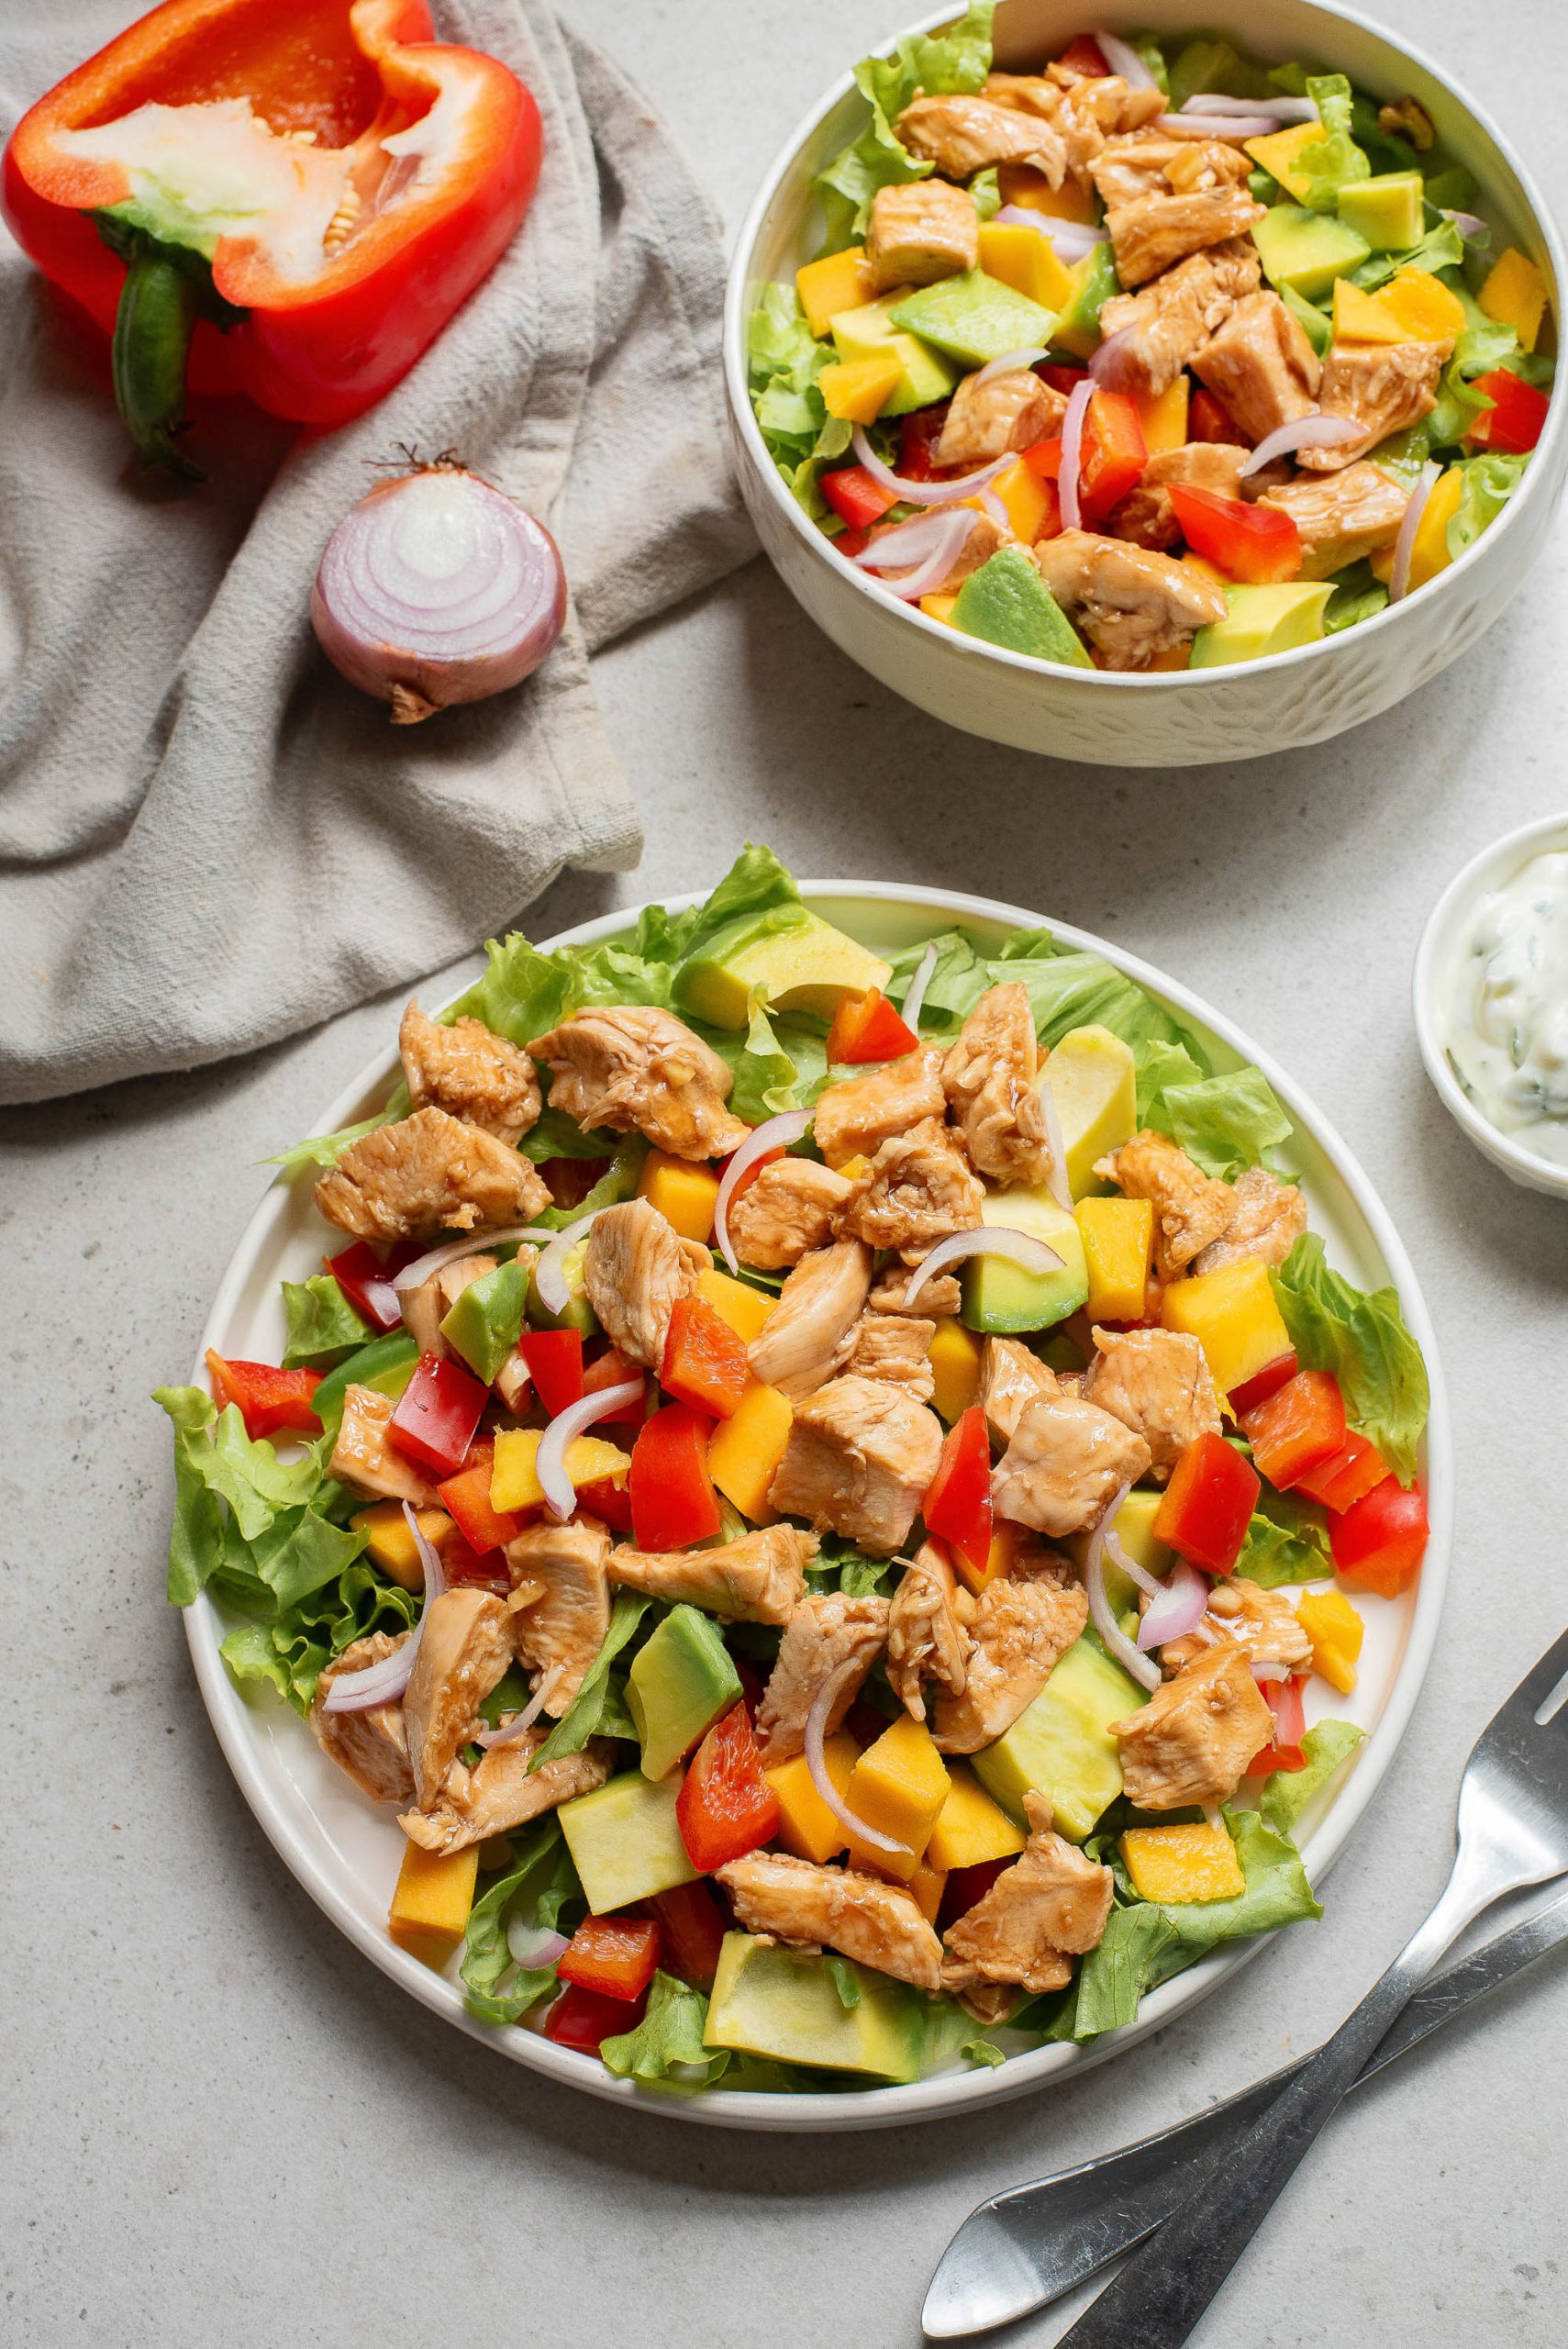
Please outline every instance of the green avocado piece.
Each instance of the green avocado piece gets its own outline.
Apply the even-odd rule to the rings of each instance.
[[[1022,1798],[1031,1788],[1044,1793],[1051,1804],[1055,1827],[1073,1842],[1082,1842],[1123,1787],[1118,1744],[1109,1727],[1147,1702],[1146,1692],[1085,1633],[1062,1657],[1042,1688],[1002,1738],[972,1757],[973,1767],[990,1794],[1020,1824],[1027,1824]]]
[[[1049,1087],[1060,1123],[1069,1191],[1074,1201],[1105,1187],[1094,1174],[1095,1162],[1130,1141],[1137,1130],[1136,1062],[1131,1049],[1121,1038],[1098,1024],[1089,1024],[1064,1034],[1048,1056],[1038,1083]]]
[[[635,1770],[614,1777],[596,1789],[562,1805],[557,1815],[593,1914],[607,1913],[694,1879],[698,1873],[688,1857],[675,1814],[680,1782],[672,1775],[653,1783]]]
[[[1424,232],[1425,185],[1419,172],[1385,173],[1341,185],[1336,197],[1340,221],[1362,238],[1373,251],[1406,251],[1419,243]]]
[[[1051,346],[1084,361],[1091,357],[1102,339],[1099,321],[1102,306],[1121,291],[1110,243],[1106,240],[1094,244],[1087,255],[1072,268],[1075,289],[1073,299],[1058,317],[1050,336]]]
[[[830,1021],[843,996],[885,986],[892,966],[803,905],[788,905],[741,917],[723,929],[678,969],[671,991],[676,1009],[726,1030],[745,1030],[758,997],[776,1010],[806,1012]]]
[[[1323,617],[1333,586],[1296,582],[1259,585],[1227,584],[1224,590],[1228,607],[1226,618],[1200,629],[1195,634],[1188,666],[1192,669],[1234,664],[1307,644],[1324,637]]]
[[[1005,284],[976,268],[919,288],[896,303],[891,314],[895,327],[915,334],[968,368],[981,367],[1004,355],[1049,344],[1053,325],[1052,314]]]
[[[528,1266],[515,1260],[503,1264],[462,1291],[440,1323],[441,1335],[481,1380],[491,1385],[518,1341],[529,1284]]]
[[[860,1992],[855,2005],[846,2008],[823,1957],[762,1942],[740,1931],[725,1935],[708,2007],[704,2044],[776,2060],[909,2083],[919,2076],[925,2049],[921,2000],[909,1987],[847,1960],[840,1960]]]
[[[650,1780],[662,1780],[698,1742],[712,1722],[741,1698],[741,1683],[717,1625],[695,1608],[680,1603],[665,1617],[633,1659],[627,1681],[627,1703],[641,1745],[641,1774]]]
[[[904,371],[879,411],[880,417],[896,417],[944,399],[953,389],[959,371],[947,358],[915,335],[895,330],[891,314],[900,296],[897,292],[832,317],[828,325],[840,359],[845,362],[885,354],[890,346],[898,353]]]
[[[540,1330],[576,1329],[585,1337],[598,1334],[601,1326],[586,1295],[584,1281],[584,1241],[568,1252],[563,1269],[568,1301],[562,1313],[555,1314],[542,1300],[536,1284],[529,1284],[524,1310],[527,1326]]]
[[[1282,295],[1288,286],[1307,302],[1315,302],[1329,292],[1334,281],[1369,258],[1370,247],[1355,228],[1333,215],[1317,213],[1296,204],[1274,205],[1251,229],[1265,274]]]
[[[1305,331],[1315,351],[1320,358],[1326,355],[1332,342],[1333,329],[1329,315],[1300,295],[1294,286],[1286,284],[1279,289],[1282,300]]]
[[[1005,544],[962,584],[951,617],[951,625],[962,632],[1035,658],[1082,668],[1094,668],[1089,655],[1023,547]]]
[[[1116,1536],[1131,1562],[1162,1580],[1172,1568],[1173,1553],[1168,1546],[1156,1539],[1152,1526],[1163,1495],[1158,1491],[1139,1486],[1127,1494],[1116,1516]],[[1108,1553],[1104,1560],[1104,1583],[1111,1609],[1118,1620],[1138,1609],[1139,1591]],[[1086,1564],[1090,1536],[1087,1532],[1073,1536],[1064,1545],[1082,1570]]]
[[[972,1257],[964,1266],[962,1321],[972,1330],[991,1334],[1018,1334],[1036,1331],[1057,1324],[1085,1303],[1088,1291],[1087,1268],[1076,1221],[1043,1189],[1018,1188],[987,1194],[981,1211],[984,1224],[1022,1230],[1040,1240],[1063,1260],[1059,1268],[1037,1274],[1001,1255]]]
[[[395,1400],[399,1399],[411,1378],[418,1358],[418,1346],[406,1331],[401,1330],[373,1340],[337,1365],[314,1390],[311,1402],[324,1429],[337,1430],[341,1422],[346,1389],[350,1385],[367,1386]]]

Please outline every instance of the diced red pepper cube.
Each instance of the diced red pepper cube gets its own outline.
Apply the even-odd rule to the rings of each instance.
[[[395,1275],[423,1253],[422,1244],[402,1242],[379,1258],[365,1241],[357,1241],[336,1256],[323,1256],[324,1268],[336,1281],[350,1303],[374,1329],[384,1334],[401,1326],[401,1304],[393,1282]]]
[[[549,1419],[554,1417],[584,1396],[583,1334],[573,1328],[542,1332],[526,1331],[518,1338],[518,1348],[528,1369],[540,1405]]]
[[[1229,579],[1248,584],[1277,583],[1294,578],[1302,567],[1301,536],[1291,516],[1270,505],[1229,498],[1195,485],[1173,482],[1166,487],[1183,534],[1193,551],[1214,563]]]
[[[320,1433],[320,1421],[311,1400],[322,1374],[305,1367],[287,1370],[247,1360],[228,1360],[210,1348],[206,1357],[216,1399],[221,1408],[232,1404],[239,1410],[249,1436],[254,1441],[285,1431],[314,1435]]]
[[[624,1915],[590,1916],[582,1920],[556,1967],[559,1979],[624,2003],[638,1999],[645,1992],[659,1965],[662,1935],[657,1920]]]
[[[1233,1571],[1243,1547],[1261,1485],[1255,1470],[1235,1447],[1215,1433],[1206,1432],[1187,1447],[1179,1458],[1154,1518],[1154,1536],[1210,1575],[1224,1575]]]
[[[1097,80],[1108,77],[1112,70],[1094,36],[1086,33],[1076,36],[1062,53],[1057,62],[1077,73]]]
[[[1228,1400],[1231,1415],[1238,1419],[1246,1412],[1254,1408],[1296,1375],[1299,1365],[1295,1351],[1291,1351],[1275,1357],[1252,1377],[1231,1389]]]
[[[421,1355],[388,1425],[388,1438],[395,1448],[436,1478],[454,1476],[465,1462],[491,1390],[459,1364],[428,1353]]]
[[[956,469],[937,465],[934,453],[946,422],[951,403],[945,401],[907,413],[901,421],[899,461],[896,469],[898,476],[906,481],[922,482],[948,478]]]
[[[751,1378],[746,1341],[700,1297],[683,1297],[676,1300],[672,1311],[660,1372],[660,1385],[678,1401],[717,1418],[732,1418]]]
[[[633,2003],[571,1984],[550,2006],[544,2026],[544,2036],[568,2048],[597,2056],[604,2039],[623,2034],[636,2028],[646,2009],[646,1993]]]
[[[692,1865],[706,1874],[758,1847],[777,1831],[779,1802],[764,1774],[745,1703],[739,1702],[708,1731],[691,1759],[677,1798],[675,1817]]]
[[[646,1383],[641,1365],[626,1358],[614,1344],[606,1344],[598,1358],[584,1369],[583,1375],[583,1394],[597,1393],[635,1380],[643,1390],[636,1400],[622,1405],[595,1423],[596,1430],[619,1425],[640,1426],[647,1413]]]
[[[856,464],[820,475],[820,487],[827,501],[851,528],[868,528],[898,502],[896,493],[886,489],[863,466]]]
[[[1473,442],[1504,453],[1528,453],[1536,448],[1544,427],[1550,404],[1548,395],[1504,368],[1475,379],[1473,387],[1494,404],[1470,426],[1467,437]]]
[[[612,1531],[630,1535],[633,1531],[633,1518],[629,1493],[626,1483],[618,1486],[607,1478],[579,1487],[577,1491],[577,1513],[595,1518]]]
[[[1095,387],[1084,413],[1080,456],[1079,497],[1085,528],[1106,518],[1139,482],[1148,460],[1140,414],[1130,395]]]
[[[1188,441],[1249,446],[1248,440],[1221,401],[1206,387],[1195,386],[1190,394],[1187,424]]]
[[[1342,1514],[1329,1517],[1330,1549],[1337,1570],[1385,1597],[1396,1597],[1411,1586],[1418,1574],[1430,1532],[1425,1495],[1418,1486],[1406,1491],[1391,1475]]]
[[[669,1969],[697,1987],[706,1988],[714,1980],[726,1929],[725,1919],[710,1888],[704,1882],[690,1882],[653,1896],[650,1903],[664,1931],[663,1962]]]
[[[465,1543],[481,1557],[497,1551],[517,1535],[530,1520],[528,1512],[496,1511],[489,1500],[495,1445],[481,1440],[473,1444],[462,1470],[439,1483],[437,1488],[440,1504],[449,1512]]]
[[[919,1041],[880,989],[873,988],[861,995],[846,996],[840,1001],[828,1033],[827,1052],[829,1064],[864,1064],[895,1060],[917,1050]]]
[[[1304,1691],[1306,1675],[1289,1675],[1283,1680],[1261,1683],[1262,1691],[1274,1716],[1274,1732],[1271,1742],[1262,1750],[1250,1765],[1249,1776],[1267,1776],[1276,1770],[1295,1772],[1306,1767],[1306,1757],[1302,1742],[1305,1733]]]
[[[977,1403],[962,1412],[944,1439],[936,1474],[921,1505],[927,1530],[964,1556],[978,1574],[984,1574],[989,1558],[993,1530],[990,1447],[984,1408]]]
[[[632,1451],[628,1486],[635,1542],[639,1549],[653,1552],[684,1549],[720,1531],[721,1513],[708,1473],[706,1456],[711,1420],[684,1404],[672,1403],[652,1413],[639,1431]]]
[[[1300,1372],[1256,1408],[1243,1414],[1240,1423],[1251,1444],[1255,1465],[1277,1489],[1289,1489],[1299,1478],[1342,1450],[1348,1434],[1342,1394],[1332,1374],[1319,1371]]]
[[[1332,1512],[1342,1513],[1373,1490],[1389,1475],[1386,1463],[1366,1437],[1351,1430],[1341,1449],[1310,1470],[1297,1476],[1293,1489],[1325,1506]]]

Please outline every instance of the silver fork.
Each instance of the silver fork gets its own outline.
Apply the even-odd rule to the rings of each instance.
[[[1142,2349],[1179,2349],[1222,2285],[1273,2203],[1403,2008],[1463,1929],[1503,1895],[1568,1873],[1568,1638],[1565,1632],[1538,1663],[1496,1715],[1472,1752],[1458,1792],[1457,1854],[1447,1886],[1425,1922],[1338,2032],[1305,2064],[1262,2116],[1202,2176],[1196,2189],[1132,2255],[1062,2341],[1059,2349],[1123,2349],[1129,2339]]]

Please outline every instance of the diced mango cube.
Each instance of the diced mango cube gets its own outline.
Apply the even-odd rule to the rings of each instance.
[[[796,290],[810,332],[818,339],[827,336],[833,314],[860,306],[874,298],[875,288],[862,245],[852,245],[840,251],[806,264],[796,272]]]
[[[495,1435],[490,1492],[491,1506],[498,1511],[506,1512],[541,1507],[545,1496],[537,1474],[537,1457],[541,1431],[530,1430],[501,1430]],[[606,1481],[623,1486],[631,1467],[629,1455],[612,1443],[595,1437],[579,1437],[567,1447],[564,1464],[574,1485],[580,1486]]]
[[[991,1581],[1009,1575],[1026,1535],[1025,1529],[1012,1520],[996,1519],[994,1523],[991,1543],[984,1566],[977,1569],[962,1551],[943,1549],[958,1575],[972,1591],[978,1593]]]
[[[1094,1321],[1133,1321],[1142,1319],[1153,1243],[1153,1212],[1151,1201],[1093,1196],[1077,1201],[1073,1211],[1084,1249],[1089,1284],[1085,1311]]]
[[[1187,433],[1190,379],[1184,371],[1162,394],[1154,395],[1135,392],[1133,395],[1140,415],[1146,450],[1150,455],[1169,451],[1186,444]]]
[[[424,1569],[400,1502],[389,1500],[376,1503],[352,1516],[350,1525],[368,1533],[367,1553],[375,1564],[403,1587],[414,1593],[424,1588]],[[439,1550],[452,1530],[452,1520],[444,1510],[428,1507],[414,1512],[420,1533]]]
[[[776,1297],[711,1268],[699,1274],[698,1287],[701,1296],[737,1334],[749,1344],[758,1336],[776,1305]]]
[[[794,1854],[822,1864],[845,1847],[846,1833],[817,1792],[804,1753],[764,1772],[778,1799],[780,1819],[775,1839]],[[824,1760],[829,1779],[841,1798],[845,1799],[860,1751],[850,1732],[841,1730],[824,1741]]]
[[[931,1866],[928,1862],[922,1862],[909,1881],[908,1887],[928,1921],[935,1926],[947,1878],[947,1872]]]
[[[1333,290],[1333,330],[1336,340],[1395,344],[1408,339],[1407,331],[1399,318],[1381,299],[1342,277],[1335,281]]]
[[[1441,475],[1434,484],[1418,520],[1411,547],[1408,585],[1410,591],[1429,582],[1451,563],[1452,559],[1448,541],[1449,525],[1457,514],[1462,492],[1463,470],[1456,465]]]
[[[938,1320],[929,1357],[933,1377],[932,1405],[940,1417],[951,1424],[978,1399],[983,1341],[961,1323],[956,1316],[947,1315]]]
[[[869,1826],[894,1839],[902,1849],[894,1853],[850,1841],[851,1861],[909,1881],[915,1874],[951,1787],[949,1773],[926,1725],[904,1714],[859,1756],[845,1798],[851,1809]]]
[[[1039,478],[1018,457],[987,485],[1002,501],[1014,534],[1025,546],[1031,545],[1046,517],[1050,500]],[[1019,232],[1033,236],[1033,231]]]
[[[980,270],[1056,315],[1073,299],[1073,280],[1047,234],[1028,227],[993,221],[982,225],[979,233]]]
[[[955,594],[931,594],[919,597],[919,608],[929,617],[949,625],[952,625],[952,614],[958,599]],[[851,1170],[847,1166],[842,1171],[848,1174]]]
[[[1456,295],[1429,272],[1411,267],[1401,269],[1375,298],[1404,328],[1407,339],[1432,342],[1457,337],[1464,330],[1465,312]]]
[[[991,1798],[970,1771],[957,1763],[950,1765],[951,1783],[948,1795],[926,1846],[926,1865],[944,1871],[1017,1854],[1025,1848],[1025,1833]]]
[[[890,347],[884,354],[873,354],[857,360],[829,363],[817,376],[817,387],[829,415],[841,420],[867,424],[873,421],[904,373],[901,354]]]
[[[655,1149],[649,1151],[639,1179],[638,1195],[659,1211],[681,1237],[706,1244],[711,1237],[719,1178],[708,1166],[687,1162]]]
[[[858,1153],[844,1162],[837,1170],[844,1179],[852,1183],[859,1183],[871,1170],[872,1161],[863,1154]],[[923,605],[929,599],[922,598]],[[956,595],[951,600],[956,603]]]
[[[479,1860],[477,1845],[439,1855],[411,1842],[406,1844],[389,1913],[388,1929],[391,1939],[428,1965],[439,1968],[462,1939],[473,1903]]]
[[[1245,1891],[1245,1879],[1229,1834],[1222,1824],[1195,1823],[1126,1830],[1120,1839],[1122,1854],[1135,1890],[1140,1898],[1159,1904],[1178,1905],[1221,1900],[1238,1897]]]
[[[1514,328],[1523,351],[1534,351],[1547,301],[1547,283],[1536,264],[1512,246],[1504,250],[1491,269],[1477,297],[1480,306],[1488,317]]]
[[[1223,586],[1230,583],[1226,573],[1208,559],[1194,553],[1190,550],[1184,551],[1178,559],[1185,565],[1213,584]]]
[[[1043,173],[1030,165],[1003,165],[998,168],[998,186],[1004,204],[1040,212],[1046,216],[1087,226],[1094,225],[1098,206],[1092,187],[1067,175],[1059,188],[1053,189]]]
[[[1297,1620],[1312,1643],[1314,1667],[1340,1694],[1351,1694],[1357,1684],[1356,1664],[1364,1636],[1364,1622],[1358,1610],[1338,1587],[1306,1595],[1297,1605]]]
[[[708,1443],[707,1470],[716,1487],[753,1524],[773,1521],[768,1491],[788,1441],[793,1416],[790,1401],[778,1390],[754,1379],[748,1384],[731,1418],[717,1423]]]
[[[1295,160],[1304,147],[1323,139],[1325,134],[1320,121],[1298,125],[1243,141],[1244,150],[1256,163],[1300,201],[1305,202],[1312,185],[1306,173],[1294,171]]]
[[[1256,1259],[1248,1260],[1171,1284],[1162,1293],[1161,1319],[1164,1327],[1198,1337],[1214,1380],[1223,1397],[1292,1349],[1290,1338],[1275,1300],[1267,1267]]]

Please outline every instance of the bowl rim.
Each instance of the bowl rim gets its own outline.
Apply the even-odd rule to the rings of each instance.
[[[1215,690],[1236,682],[1237,674],[1279,674],[1331,654],[1343,640],[1396,626],[1418,596],[1444,596],[1484,551],[1491,552],[1553,466],[1532,462],[1521,484],[1486,530],[1435,579],[1353,629],[1241,663],[1176,672],[1087,671],[1022,653],[956,631],[880,586],[862,570],[840,562],[833,573],[882,611],[900,614],[949,652],[1090,687],[1145,693]],[[771,162],[741,222],[727,278],[722,336],[725,384],[734,430],[765,494],[795,536],[819,561],[827,561],[832,548],[785,488],[762,436],[749,395],[747,340],[751,257],[780,184],[826,118],[855,88],[852,70],[846,70],[800,121]],[[1568,289],[1568,250],[1531,172],[1493,118],[1423,48],[1406,40],[1379,20],[1333,0],[1310,0],[1323,14],[1357,26],[1415,63],[1440,83],[1489,139],[1513,172],[1550,256],[1560,306]],[[1535,457],[1557,458],[1568,431],[1567,401],[1553,399]],[[867,52],[880,55],[907,34],[928,34],[955,20],[951,4],[895,29]],[[1563,321],[1556,319],[1561,351]]]
[[[196,1678],[220,1747],[253,1815],[303,1890],[376,1968],[433,2012],[492,2051],[565,2086],[664,2118],[780,2133],[834,2133],[954,2116],[1069,2078],[1127,2050],[1196,2003],[1258,1954],[1272,1934],[1228,1944],[1147,1995],[1135,2022],[1088,2045],[1042,2045],[1016,2054],[998,2069],[948,2071],[914,2083],[795,2096],[717,2088],[684,2096],[613,2077],[601,2065],[519,2027],[488,2026],[469,2014],[456,1984],[427,1967],[365,1920],[337,1874],[302,1837],[248,1723],[252,1709],[218,1654],[225,1625],[210,1593],[182,1611]],[[1417,1276],[1387,1208],[1335,1128],[1273,1059],[1204,998],[1115,942],[1063,921],[1048,921],[1056,937],[1101,956],[1262,1070],[1294,1121],[1309,1132],[1370,1234],[1427,1365],[1431,1397],[1426,1437],[1429,1546],[1406,1632],[1405,1650],[1380,1717],[1369,1731],[1352,1774],[1306,1838],[1315,1885],[1328,1875],[1391,1765],[1407,1731],[1431,1658],[1446,1590],[1453,1537],[1454,1442],[1436,1335]],[[1040,913],[1000,900],[920,885],[837,878],[796,883],[806,902],[877,903],[935,917],[1028,930],[1040,927]],[[224,1345],[251,1266],[273,1230],[295,1212],[298,1182],[280,1172],[251,1215],[219,1282],[196,1353],[193,1377],[200,1383],[207,1347]],[[333,1101],[317,1130],[330,1131],[348,1121],[371,1091],[384,1087],[395,1062],[395,1049],[384,1044]],[[633,929],[640,907],[629,905],[546,939],[544,947],[600,942]],[[703,890],[664,899],[675,911],[702,901]]]
[[[1558,1165],[1531,1152],[1485,1117],[1461,1085],[1450,1062],[1444,1039],[1440,990],[1445,964],[1452,950],[1457,924],[1466,910],[1473,912],[1479,898],[1529,860],[1527,851],[1553,840],[1568,851],[1567,810],[1524,824],[1503,835],[1475,854],[1456,873],[1437,901],[1422,930],[1412,967],[1412,1008],[1418,1048],[1429,1080],[1450,1114],[1479,1152],[1523,1185],[1546,1196],[1568,1198],[1568,1165]]]

